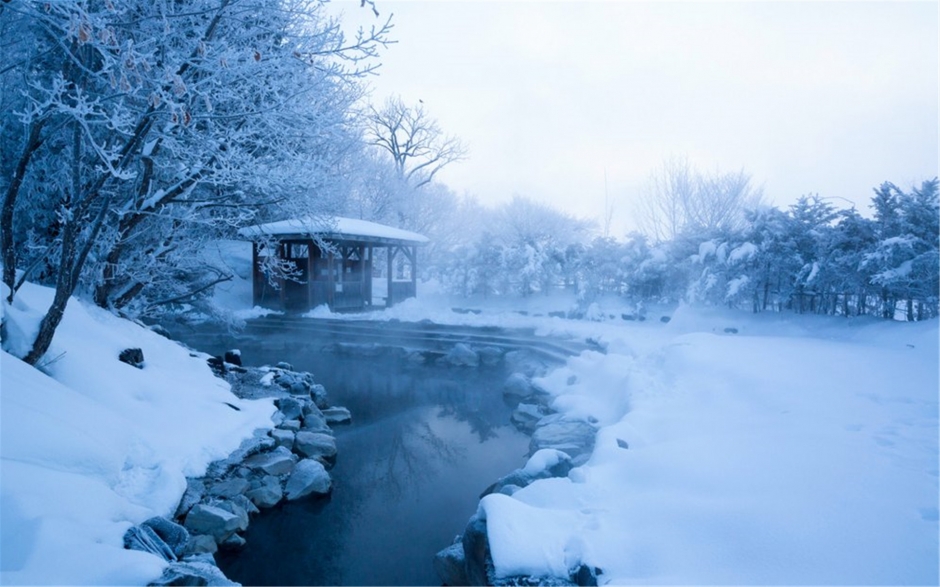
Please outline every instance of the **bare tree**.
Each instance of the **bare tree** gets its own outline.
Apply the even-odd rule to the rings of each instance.
[[[665,160],[662,166],[651,173],[647,191],[637,205],[636,213],[637,221],[642,231],[658,242],[672,240],[682,235],[698,235],[737,229],[744,225],[744,211],[760,206],[763,199],[762,189],[751,184],[751,176],[743,170],[732,172],[715,171],[709,174],[705,174],[695,169],[686,157],[674,157]]]
[[[371,106],[367,115],[366,132],[370,142],[388,153],[391,157],[399,174],[413,190],[429,184],[441,169],[449,164],[466,158],[467,150],[458,138],[445,135],[435,120],[428,115],[421,101],[415,106],[407,106],[399,96],[387,99],[381,110]]]

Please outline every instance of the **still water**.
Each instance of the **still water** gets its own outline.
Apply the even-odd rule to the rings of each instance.
[[[509,424],[509,407],[503,402],[501,389],[507,373],[499,367],[463,368],[412,364],[396,357],[349,357],[320,352],[325,341],[287,336],[235,341],[206,336],[183,337],[194,347],[213,353],[239,346],[246,365],[272,364],[280,360],[291,362],[295,369],[309,371],[326,387],[331,403],[351,409],[353,424],[334,428],[339,456],[331,472],[335,484],[331,498],[283,504],[254,518],[245,536],[249,544],[241,552],[216,554],[219,565],[229,578],[247,585],[441,585],[432,567],[433,554],[450,544],[476,510],[479,493],[499,477],[524,464],[529,440]]]

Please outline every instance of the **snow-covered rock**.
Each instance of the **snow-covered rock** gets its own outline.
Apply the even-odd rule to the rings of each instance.
[[[303,459],[296,464],[285,486],[285,495],[288,500],[296,500],[311,495],[325,495],[331,491],[331,478],[321,462],[314,459]]]
[[[185,519],[184,526],[191,532],[197,534],[205,534],[213,536],[217,543],[222,541],[233,533],[247,528],[247,514],[243,517],[225,508],[203,504],[197,504],[190,510]]]
[[[597,428],[592,424],[583,420],[567,419],[561,415],[555,414],[544,418],[539,422],[530,440],[530,454],[535,454],[542,449],[555,449],[566,452],[575,462],[584,462],[593,450]]]
[[[350,423],[352,418],[349,410],[344,407],[336,406],[323,409],[322,413],[327,424],[332,425]]]
[[[289,473],[293,468],[297,458],[291,451],[283,447],[279,446],[272,451],[267,453],[260,453],[252,456],[245,459],[244,464],[250,468],[260,470],[267,474],[277,476]]]
[[[330,434],[306,431],[301,431],[296,434],[294,442],[294,451],[308,458],[316,459],[326,464],[336,458],[337,451],[334,437]]]
[[[480,363],[480,355],[466,344],[462,343],[458,343],[443,357],[442,361],[451,365],[458,366],[477,367]]]

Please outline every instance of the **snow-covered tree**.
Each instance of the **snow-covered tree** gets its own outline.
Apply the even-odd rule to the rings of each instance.
[[[221,233],[269,213],[272,208],[322,210],[325,204],[311,199],[313,194],[330,194],[342,160],[355,148],[355,134],[347,131],[352,103],[361,95],[354,81],[369,70],[367,62],[385,41],[387,22],[347,42],[335,21],[325,15],[320,0],[195,0],[186,3],[73,0],[38,2],[24,0],[4,4],[0,24],[4,32],[15,26],[20,44],[0,59],[2,102],[14,107],[1,113],[5,145],[15,145],[2,167],[4,198],[0,227],[5,282],[15,293],[15,268],[38,270],[42,280],[55,285],[56,295],[27,360],[34,363],[46,350],[70,295],[84,282],[102,307],[123,306],[141,295],[151,304],[163,296],[178,297],[204,289],[207,283],[190,270],[199,236]],[[175,292],[166,291],[168,283],[181,285]]]

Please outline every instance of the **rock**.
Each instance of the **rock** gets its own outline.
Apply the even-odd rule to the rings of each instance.
[[[596,427],[589,423],[581,420],[570,420],[552,415],[542,419],[533,433],[530,442],[530,455],[546,448],[553,448],[565,452],[578,464],[585,462],[592,452],[596,435]]]
[[[503,386],[503,392],[504,396],[519,401],[528,396],[533,392],[533,388],[528,377],[521,373],[516,372],[510,375],[505,382]]]
[[[250,457],[244,461],[244,464],[250,468],[260,470],[268,474],[277,476],[289,473],[293,469],[296,458],[291,452],[283,447],[279,447],[268,453],[261,453]]]
[[[553,449],[542,449],[530,457],[525,466],[501,478],[485,490],[480,496],[481,498],[491,493],[503,493],[510,495],[517,490],[527,486],[536,480],[557,477],[566,477],[573,467],[572,460],[566,452]]]
[[[725,329],[724,327],[724,332],[730,334],[736,334],[739,332],[737,328],[731,327],[726,327]]]
[[[329,474],[321,463],[314,459],[304,459],[297,463],[288,480],[285,487],[286,496],[288,500],[296,500],[309,495],[324,495],[329,493],[331,489],[331,480]]]
[[[188,553],[193,554],[209,553],[210,554],[217,552],[218,546],[214,538],[211,535],[202,534],[191,536],[186,548]]]
[[[616,441],[618,446],[619,447],[623,449],[627,449],[630,447],[629,446],[628,442],[617,437]]]
[[[551,317],[566,318],[566,313],[563,311],[549,311],[547,316]]]
[[[278,424],[277,428],[293,432],[299,431],[301,427],[301,424],[300,420],[286,420]]]
[[[204,482],[198,479],[187,479],[187,488],[174,514],[174,518],[182,518],[196,504],[200,502],[206,493],[206,488]]]
[[[351,414],[347,408],[338,406],[336,407],[330,407],[321,411],[328,425],[347,424],[351,422]]]
[[[527,348],[506,352],[504,356],[504,361],[512,371],[519,372],[528,377],[537,377],[545,375],[548,370],[548,364],[540,357]]]
[[[238,366],[242,366],[241,351],[237,349],[231,349],[233,350],[226,351],[223,358],[225,362],[234,365]]]
[[[219,543],[236,531],[243,530],[241,517],[224,508],[202,504],[198,504],[190,510],[185,519],[184,526],[190,531],[197,534],[209,534]],[[247,521],[244,526],[247,527]]]
[[[520,430],[526,433],[530,434],[534,431],[539,420],[548,413],[539,404],[523,403],[519,403],[510,416],[511,422]]]
[[[234,550],[240,550],[247,544],[246,539],[236,533],[232,535],[218,545],[219,549],[231,551]]]
[[[433,562],[434,569],[443,584],[453,586],[464,585],[468,585],[465,559],[463,545],[459,540],[450,546],[438,552],[435,556]]]
[[[469,521],[462,536],[461,543],[464,553],[466,577],[466,585],[486,585],[491,584],[487,575],[487,563],[490,558],[485,520],[481,519],[478,515],[474,515]]]
[[[138,348],[129,348],[121,351],[118,357],[120,361],[142,370],[144,363],[144,358],[142,349]]]
[[[300,418],[303,413],[304,405],[299,399],[292,397],[284,397],[275,399],[275,405],[284,416],[285,420],[295,420]]]
[[[154,581],[149,585],[160,586],[198,586],[211,585],[225,587],[240,585],[227,579],[215,564],[211,554],[199,554],[188,557],[183,561],[172,563],[164,570],[160,578]]]
[[[221,357],[209,357],[206,361],[208,365],[215,375],[220,376],[220,377],[225,375],[227,371],[224,361]]]
[[[663,323],[667,323],[671,321],[671,317],[669,316],[661,316],[660,321]]]
[[[481,362],[487,366],[494,366],[499,364],[503,357],[503,350],[497,347],[491,346],[487,346],[479,349],[478,352]]]
[[[220,481],[212,485],[208,491],[210,496],[226,498],[230,499],[238,495],[242,495],[249,487],[249,482],[243,478],[235,477]]]
[[[635,316],[631,314],[623,313],[622,315],[621,313],[621,318],[626,321],[635,321],[636,317]]]
[[[243,531],[247,529],[249,524],[249,515],[247,510],[238,503],[232,500],[224,500],[216,503],[215,507],[226,511],[237,517],[237,525],[234,531]],[[254,507],[247,498],[242,498],[252,506]]]
[[[249,515],[254,514],[260,513],[260,511],[247,496],[243,495],[238,495],[231,499],[231,502],[237,505],[247,512]]]
[[[330,430],[329,426],[325,417],[318,409],[316,412],[311,412],[304,416],[301,425],[301,430],[312,432],[329,432]]]
[[[169,545],[161,538],[157,534],[153,529],[147,526],[140,525],[129,528],[125,533],[123,537],[123,544],[125,549],[147,552],[155,555],[167,561],[173,561],[177,560],[177,556]]]
[[[269,433],[275,440],[277,446],[282,446],[290,450],[293,448],[295,432],[289,430],[274,428]]]
[[[283,497],[283,492],[280,483],[276,477],[268,475],[264,477],[261,484],[258,488],[249,490],[245,495],[259,508],[269,508],[278,504]]]
[[[578,381],[578,377],[575,375],[571,375],[566,379],[566,384],[569,386],[576,384]]]
[[[477,367],[480,363],[480,358],[479,354],[464,343],[458,343],[444,356],[443,361],[452,365],[457,366]]]
[[[274,366],[278,369],[284,370],[287,371],[294,371],[293,367],[290,363],[284,362],[279,362]]]
[[[316,459],[326,464],[335,461],[337,451],[334,437],[328,434],[316,432],[305,431],[301,431],[296,434],[294,445],[294,450],[299,454],[305,457]]]
[[[156,516],[144,521],[140,526],[149,528],[154,532],[170,547],[177,558],[182,558],[186,551],[186,546],[189,540],[189,533],[186,528],[166,518],[160,516]]]
[[[316,406],[322,409],[328,407],[328,403],[326,390],[323,385],[314,383],[310,388],[310,393],[311,397],[314,401]]]

